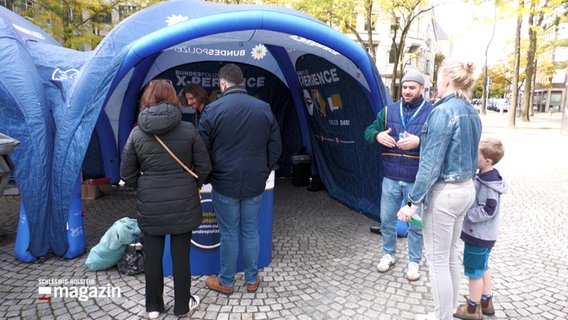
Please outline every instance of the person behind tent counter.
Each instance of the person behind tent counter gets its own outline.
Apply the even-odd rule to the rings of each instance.
[[[190,270],[190,246],[192,231],[201,224],[202,214],[199,190],[211,171],[211,163],[204,143],[193,124],[181,121],[176,92],[170,81],[159,79],[150,81],[143,93],[140,102],[140,112],[138,116],[138,124],[131,132],[123,151],[120,169],[120,175],[127,185],[136,186],[138,224],[144,236],[145,299],[146,309],[149,319],[157,319],[165,309],[163,294],[164,282],[162,262],[166,234],[170,234],[170,247],[172,259],[174,287],[174,315],[185,315],[196,308],[200,301],[198,297],[190,294],[191,285]],[[157,140],[154,135],[160,138],[167,147],[187,166],[192,168],[198,178],[191,176],[165,149]]]
[[[483,315],[491,315],[495,314],[492,298],[492,275],[488,265],[490,253],[497,239],[499,228],[501,195],[507,193],[508,187],[506,181],[493,166],[499,162],[504,155],[504,148],[500,140],[493,138],[487,138],[480,141],[478,159],[478,173],[474,181],[476,192],[476,200],[466,214],[462,227],[461,238],[464,242],[464,252],[463,257],[464,273],[469,279],[469,296],[466,303],[459,306],[453,317],[461,319],[470,319],[479,320],[483,319]]]
[[[416,212],[419,205],[424,204],[422,218],[424,226],[423,233],[425,255],[428,263],[434,306],[434,314],[416,315],[414,319],[429,319],[448,320],[453,319],[453,314],[457,307],[462,273],[459,258],[459,239],[465,213],[475,200],[475,190],[473,180],[477,171],[478,147],[482,130],[480,117],[468,100],[475,81],[473,74],[473,64],[451,61],[442,63],[438,72],[437,83],[439,100],[434,106],[424,126],[421,137],[420,158],[419,167],[413,187],[408,195],[408,205],[401,208],[396,215],[403,221],[409,221]]]
[[[247,292],[256,292],[261,281],[258,271],[259,243],[259,217],[261,200],[270,171],[276,169],[282,147],[279,127],[268,103],[250,96],[245,89],[242,70],[236,64],[226,64],[219,70],[219,81],[222,97],[209,104],[204,111],[198,129],[203,138],[211,157],[213,168],[211,175],[211,184],[213,188],[211,196],[217,219],[220,236],[220,271],[218,277],[210,276],[206,278],[206,284],[210,289],[226,294],[232,294],[240,243],[241,241],[242,263]]]
[[[194,83],[191,83],[186,85],[182,91],[180,98],[180,108],[182,111],[182,120],[187,121],[193,123],[195,127],[197,127],[202,113],[205,107],[208,102],[208,95],[206,90],[199,85]]]
[[[396,261],[395,257],[397,238],[397,212],[405,198],[413,186],[418,168],[420,154],[419,150],[420,140],[419,136],[428,116],[432,109],[432,105],[422,95],[425,81],[424,77],[418,70],[409,70],[402,79],[402,97],[399,101],[393,102],[379,112],[375,121],[367,127],[364,134],[367,142],[381,147],[381,155],[383,175],[380,204],[380,213],[382,241],[382,250],[383,254],[377,266],[377,270],[382,273],[387,272]],[[422,258],[423,238],[421,228],[411,223],[408,234],[408,266],[406,276],[409,281],[415,281],[420,278],[419,265]],[[417,216],[421,216],[421,208],[417,209]]]

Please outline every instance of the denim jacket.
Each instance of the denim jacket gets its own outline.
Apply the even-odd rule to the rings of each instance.
[[[475,109],[464,99],[459,97],[454,93],[443,98],[435,104],[422,130],[419,168],[413,188],[408,199],[413,203],[423,203],[435,183],[440,182],[461,182],[474,178],[477,170],[478,150],[482,127],[480,119]]]

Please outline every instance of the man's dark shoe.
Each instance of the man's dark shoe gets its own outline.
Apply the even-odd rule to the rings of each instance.
[[[219,283],[219,277],[209,276],[206,278],[206,285],[211,289],[218,292],[229,295],[233,293],[233,287],[231,286],[225,286]]]
[[[252,284],[247,283],[246,285],[247,289],[247,292],[251,293],[255,293],[257,290],[259,286],[261,281],[260,276],[257,276],[256,281],[256,283]]]
[[[377,234],[381,234],[381,227],[380,225],[378,226],[371,226],[370,228],[370,232]]]

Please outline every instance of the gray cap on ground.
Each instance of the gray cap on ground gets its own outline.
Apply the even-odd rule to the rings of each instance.
[[[411,70],[406,73],[401,82],[409,81],[413,81],[418,83],[422,85],[424,85],[425,79],[424,81],[424,76],[419,71],[415,70]]]

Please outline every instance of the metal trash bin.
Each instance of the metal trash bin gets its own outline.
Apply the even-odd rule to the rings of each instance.
[[[14,165],[11,160],[8,156],[20,142],[4,134],[0,133],[0,196],[3,195],[5,189],[10,179],[11,175],[14,170]]]
[[[300,154],[296,155],[291,155],[291,162],[292,186],[310,186],[311,166],[311,160],[310,155],[306,154]]]

